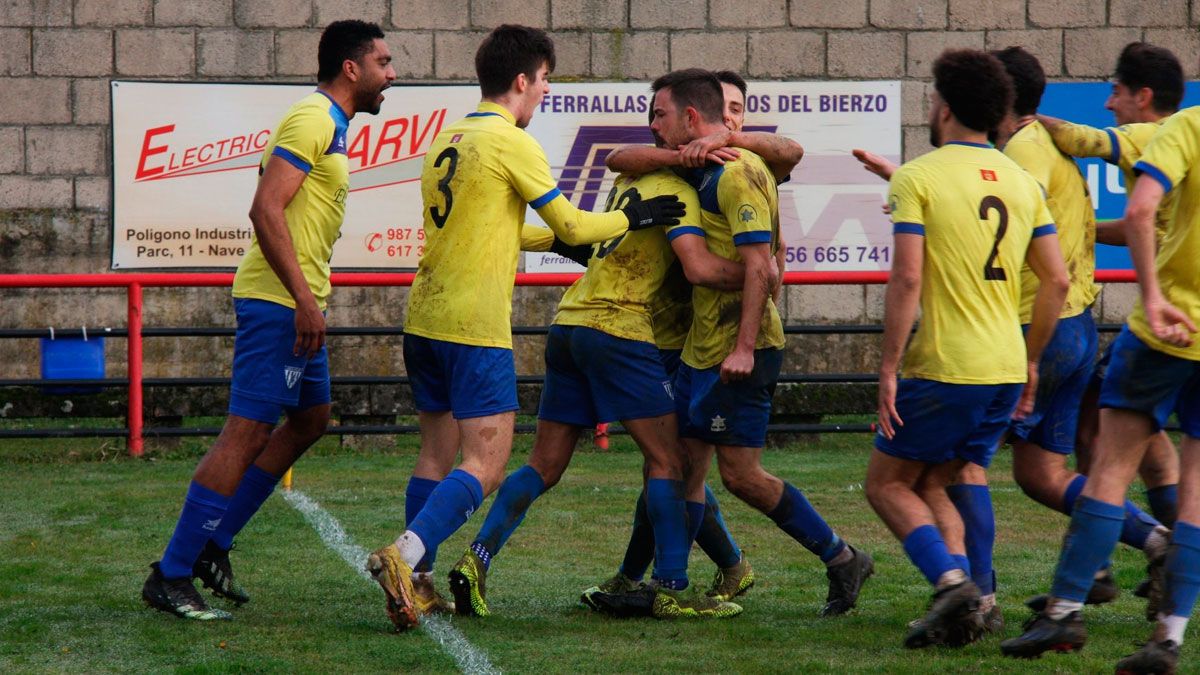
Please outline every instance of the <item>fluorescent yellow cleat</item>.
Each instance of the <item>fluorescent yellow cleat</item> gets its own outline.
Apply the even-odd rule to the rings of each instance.
[[[490,615],[485,599],[486,591],[486,568],[475,552],[468,550],[454,566],[449,574],[450,590],[454,596],[456,613],[460,615],[485,617]]]
[[[372,553],[367,559],[366,569],[380,585],[387,598],[387,612],[398,633],[417,626],[419,622],[412,579],[412,570],[402,558],[395,544],[390,544]]]
[[[739,605],[731,602],[723,601],[704,595],[694,589],[682,591],[664,589],[660,587],[657,591],[653,603],[652,612],[654,617],[662,619],[685,618],[729,618],[742,614],[743,608]]]
[[[716,573],[712,585],[706,594],[713,599],[720,601],[729,601],[745,592],[755,584],[755,575],[744,555],[735,566],[728,568],[719,568]]]

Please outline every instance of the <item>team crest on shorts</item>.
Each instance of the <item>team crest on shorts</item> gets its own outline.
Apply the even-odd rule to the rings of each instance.
[[[219,527],[221,520],[220,518],[216,519],[209,519],[203,524],[202,529],[209,531],[215,531]]]
[[[727,429],[725,418],[719,415],[717,415],[712,418],[711,423],[710,430],[714,432],[721,432]]]
[[[293,388],[300,378],[303,372],[302,368],[291,366],[284,366],[284,375],[286,384],[288,389]]]

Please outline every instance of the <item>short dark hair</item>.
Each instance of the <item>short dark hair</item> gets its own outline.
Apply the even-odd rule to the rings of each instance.
[[[1152,106],[1158,113],[1173,113],[1177,111],[1182,100],[1184,91],[1184,78],[1181,64],[1176,56],[1168,49],[1143,42],[1130,42],[1122,51],[1117,62],[1115,80],[1135,92],[1143,88],[1149,88],[1153,91]]]
[[[989,132],[996,128],[1012,104],[1013,96],[1012,81],[1001,62],[993,55],[977,50],[945,50],[933,63],[934,86],[937,92],[959,122],[974,131]]]
[[[1036,113],[1046,86],[1045,73],[1037,58],[1021,47],[1014,46],[992,52],[1001,62],[1012,79],[1014,90],[1013,112],[1018,115],[1031,115]]]
[[[662,89],[669,88],[672,100],[681,111],[687,107],[694,107],[706,122],[721,122],[724,118],[724,94],[720,81],[715,74],[708,70],[697,68],[690,68],[670,72],[656,79],[652,84],[652,91],[657,94]]]
[[[512,24],[504,24],[494,29],[481,43],[475,55],[475,66],[483,97],[500,96],[510,89],[515,78],[523,73],[532,81],[544,62],[552,72],[556,65],[554,42],[544,31],[534,28]]]
[[[745,98],[748,90],[746,82],[742,76],[736,72],[729,70],[721,70],[714,73],[718,80],[722,83],[730,84],[738,88]]]
[[[323,31],[318,45],[318,81],[322,83],[331,82],[341,71],[343,63],[348,59],[359,63],[364,55],[372,51],[374,39],[384,39],[384,33],[377,24],[356,20],[342,20],[330,23]]]

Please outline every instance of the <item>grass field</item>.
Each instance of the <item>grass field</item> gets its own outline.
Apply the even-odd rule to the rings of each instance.
[[[576,602],[579,590],[610,575],[621,558],[638,484],[640,458],[625,439],[615,439],[610,452],[582,451],[560,485],[541,499],[493,566],[488,580],[490,619],[451,619],[450,624],[498,670],[513,672],[1106,672],[1148,634],[1141,600],[1126,592],[1112,605],[1087,611],[1092,640],[1080,655],[1052,655],[1032,663],[1005,660],[994,637],[964,649],[903,650],[905,623],[922,612],[930,590],[867,506],[861,487],[869,439],[854,434],[767,452],[766,466],[802,488],[842,537],[872,552],[878,568],[853,613],[833,620],[816,617],[827,587],[820,563],[763,517],[717,487],[731,528],[755,567],[760,583],[741,600],[747,611],[736,619],[714,622],[619,621],[592,614]],[[207,442],[193,441],[153,461],[128,459],[97,441],[29,441],[2,445],[0,476],[0,672],[57,671],[154,671],[443,672],[457,669],[450,652],[425,631],[390,634],[381,592],[331,549],[288,500],[274,495],[240,538],[232,559],[240,580],[254,596],[233,621],[199,625],[146,609],[138,596],[149,562],[158,558],[173,525],[197,453]],[[368,551],[393,539],[402,530],[404,486],[415,458],[412,439],[389,452],[352,452],[325,442],[297,466],[295,490],[318,503],[341,524],[349,540]],[[1025,498],[1010,480],[1008,454],[1002,451],[992,472],[999,533],[996,564],[1010,637],[1027,615],[1021,600],[1047,588],[1066,520]],[[483,520],[479,513],[440,550],[439,574],[453,564]],[[1116,557],[1117,581],[1128,590],[1143,577],[1140,553],[1121,550]],[[707,585],[713,569],[697,548],[692,557],[692,581]],[[510,469],[522,463],[530,439],[520,438]]]

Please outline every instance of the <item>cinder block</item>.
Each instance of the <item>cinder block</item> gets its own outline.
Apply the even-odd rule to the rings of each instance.
[[[401,29],[427,29],[450,30],[466,28],[469,22],[469,12],[464,3],[441,0],[391,0],[391,17],[392,25]]]
[[[1180,60],[1185,78],[1190,80],[1200,78],[1200,32],[1193,28],[1182,29],[1146,29],[1145,34],[1145,41],[1171,50]],[[1116,55],[1113,59],[1115,65]]]
[[[1129,42],[1141,39],[1141,28],[1112,28],[1082,29],[1065,32],[1064,54],[1066,75],[1076,77],[1099,77],[1111,75],[1119,51]]]
[[[1026,0],[991,0],[987,3],[976,0],[949,0],[948,12],[949,16],[949,28],[953,30],[1005,29],[1023,29],[1026,25]]]
[[[478,28],[490,30],[502,24],[513,23],[539,28],[546,28],[549,23],[549,5],[547,0],[470,0],[471,24]]]
[[[480,44],[488,33],[482,32],[437,32],[434,37],[434,73],[437,78],[471,80],[476,78],[474,58]]]
[[[793,0],[790,4],[790,22],[792,26],[808,28],[855,28],[867,25],[867,0]]]
[[[74,11],[74,25],[79,26],[99,26],[103,27],[124,26],[143,26],[151,23],[152,11],[152,0],[76,0]]]
[[[315,30],[289,30],[277,32],[275,38],[275,74],[282,76],[301,76],[315,81],[318,69],[318,47],[321,31]]]
[[[947,25],[947,0],[874,0],[870,6],[870,25],[881,28],[924,29],[944,29]]]
[[[113,37],[111,31],[98,29],[39,29],[33,31],[33,71],[39,75],[96,76],[111,74],[113,65]]]
[[[884,320],[886,303],[885,304],[886,285],[882,284],[871,284],[865,286],[865,321],[868,323],[880,323]]]
[[[76,209],[85,210],[108,211],[110,207],[110,179],[103,177],[76,177],[74,181],[74,200]]]
[[[997,50],[1013,46],[1021,46],[1038,58],[1047,76],[1052,77],[1062,75],[1063,49],[1063,31],[1059,29],[1043,29],[1039,30],[990,31],[986,33],[986,49]]]
[[[1105,24],[1107,3],[1094,0],[1028,0],[1028,16],[1031,27],[1076,27],[1101,26]]]
[[[109,124],[111,119],[111,88],[109,79],[77,79],[72,81],[73,117],[74,124],[87,125],[94,124],[105,125]]]
[[[349,19],[356,19],[378,24],[382,27],[386,27],[388,8],[388,0],[315,0],[315,26],[323,28],[333,21]]]
[[[1111,283],[1103,285],[1101,313],[1101,321],[1105,323],[1123,323],[1131,312],[1139,297],[1138,284],[1125,284]]]
[[[838,78],[893,78],[902,76],[904,68],[904,39],[902,34],[890,32],[862,33],[853,32],[830,32],[827,36],[827,60],[828,76]]]
[[[902,95],[902,114],[901,121],[902,125],[922,125],[928,123],[929,109],[929,94],[934,90],[931,82],[905,80],[901,83]]]
[[[313,0],[234,0],[234,18],[236,26],[243,28],[284,28],[309,26],[313,15]]]
[[[550,6],[552,26],[557,29],[580,29],[595,30],[625,28],[628,24],[628,0],[613,1],[607,0],[554,0]]]
[[[903,158],[905,162],[910,161],[932,150],[933,148],[929,136],[930,134],[928,126],[903,126]]]
[[[1188,0],[1110,0],[1108,26],[1167,27],[1182,27],[1188,24]]]
[[[716,70],[730,69],[740,73],[745,71],[747,58],[746,33],[741,31],[713,33],[672,33],[670,40],[670,61],[672,70],[693,67],[700,67]]]
[[[19,127],[0,127],[0,173],[6,174],[21,173],[25,170],[24,161],[24,130]]]
[[[589,33],[574,31],[567,32],[550,32],[555,45],[556,64],[552,78],[578,78],[590,76],[591,70],[591,37]]]
[[[263,77],[271,74],[273,39],[271,31],[252,31],[230,29],[200,31],[198,35],[197,72],[204,76],[247,77]]]
[[[825,39],[821,32],[789,30],[787,31],[768,31],[751,33],[749,37],[749,63],[747,72],[750,77],[763,77],[770,78],[823,76],[825,72]]]
[[[828,286],[794,285],[786,287],[785,294],[788,320],[792,323],[854,323],[863,321],[865,313],[863,287],[855,285],[832,285]]]
[[[31,73],[31,37],[29,29],[17,28],[0,29],[0,76],[21,75],[27,75]]]
[[[55,26],[70,26],[72,22],[72,0],[6,0],[0,3],[0,26],[32,27]]]
[[[431,78],[434,72],[433,67],[434,45],[433,33],[427,31],[388,32],[386,41],[393,56],[392,64],[396,71],[398,78]]]
[[[106,130],[101,127],[56,126],[52,127],[28,127],[25,132],[27,169],[30,174],[75,175],[107,175]]]
[[[73,185],[70,177],[40,177],[19,175],[0,176],[0,208],[11,209],[40,208],[71,208],[73,204]]]
[[[649,31],[630,33],[617,31],[609,33],[596,33],[592,35],[592,73],[595,77],[615,80],[626,79],[651,79],[668,71],[668,37],[666,33]]]
[[[944,50],[966,48],[982,50],[985,43],[983,31],[932,31],[930,32],[911,32],[907,34],[907,73],[909,77],[917,77],[928,78],[932,76],[932,63]]]
[[[713,28],[767,28],[787,26],[789,21],[787,3],[783,0],[743,0],[739,1],[711,2],[709,9],[709,19]]]
[[[118,74],[133,76],[186,76],[195,74],[195,38],[192,30],[184,29],[119,29],[116,34],[116,65]]]
[[[65,78],[0,78],[0,100],[5,102],[0,108],[0,124],[25,124],[70,123],[72,115],[70,100],[70,81]]]
[[[707,8],[704,0],[630,0],[630,24],[633,29],[656,28],[674,28],[678,29],[695,28],[704,28],[707,24]]]
[[[228,26],[233,23],[232,0],[155,0],[154,9],[154,23],[161,26]]]

